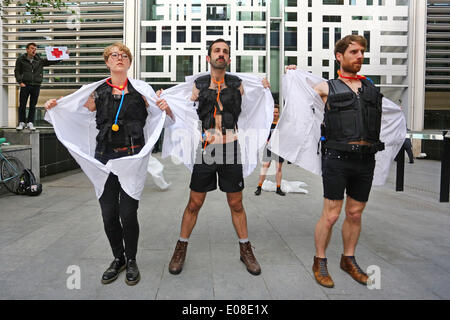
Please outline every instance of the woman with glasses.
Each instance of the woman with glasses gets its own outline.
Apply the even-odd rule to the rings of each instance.
[[[140,279],[140,275],[136,260],[139,232],[139,227],[137,215],[140,194],[145,183],[145,178],[141,179],[142,172],[134,171],[135,179],[130,170],[141,166],[146,170],[147,165],[142,165],[148,158],[155,140],[153,136],[159,136],[162,125],[158,127],[159,132],[153,132],[151,137],[148,131],[151,121],[155,120],[151,113],[156,114],[159,110],[149,112],[149,102],[145,96],[155,100],[157,108],[166,112],[173,121],[174,116],[166,101],[155,97],[153,90],[146,83],[128,78],[127,72],[131,65],[132,57],[130,50],[121,43],[115,43],[105,49],[103,55],[106,65],[110,72],[110,78],[99,82],[93,92],[85,100],[84,107],[88,109],[91,113],[95,111],[95,123],[98,133],[95,138],[96,144],[94,157],[98,162],[92,159],[87,164],[83,161],[90,158],[85,155],[79,156],[81,147],[75,148],[68,144],[69,149],[95,186],[99,200],[106,234],[114,256],[114,260],[103,274],[101,281],[104,285],[113,282],[122,271],[126,269],[126,277],[125,282],[129,285],[136,285]],[[109,168],[110,172],[102,186],[96,175],[100,175]],[[56,117],[51,110],[48,118],[54,124],[55,132],[59,134]],[[56,98],[46,102],[45,108],[49,110],[57,105]],[[152,145],[145,148],[146,156],[138,155],[144,148],[148,140],[152,140]],[[123,160],[107,162],[111,160],[124,158],[129,156],[127,164]],[[91,166],[98,166],[98,172],[92,173]],[[134,185],[138,185],[136,193],[126,191],[134,189]],[[70,127],[72,123],[67,123],[65,127]],[[77,115],[84,114],[82,109]],[[82,88],[78,96],[83,95]],[[75,92],[72,97],[77,97]]]

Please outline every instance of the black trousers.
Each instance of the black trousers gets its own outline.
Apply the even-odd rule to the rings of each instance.
[[[414,162],[414,159],[412,149],[412,144],[410,138],[406,138],[404,142],[403,146],[409,158],[409,162],[412,163]]]
[[[19,122],[23,122],[26,123],[30,122],[34,123],[36,106],[40,92],[41,85],[28,85],[20,88],[20,93],[19,118]],[[26,116],[26,107],[29,97],[30,99],[28,118]]]
[[[103,193],[99,200],[101,208],[104,225],[104,229],[110,244],[114,257],[119,258],[125,253],[126,259],[136,259],[139,234],[139,225],[137,215],[139,201],[129,196],[121,187],[117,176],[111,172],[105,184]],[[95,158],[104,164],[109,160],[129,155],[128,152],[116,152],[111,151],[104,153],[96,153]],[[141,148],[137,148],[135,152],[138,153]]]
[[[412,150],[412,144],[410,138],[406,138],[403,145],[403,148],[406,152],[408,156],[409,160],[410,163],[414,163],[414,158]],[[398,159],[398,155],[397,155],[394,160],[397,161]]]

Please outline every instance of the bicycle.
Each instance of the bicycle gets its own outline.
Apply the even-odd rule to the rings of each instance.
[[[12,156],[4,156],[0,147],[0,183],[5,185],[6,189],[11,192],[16,194],[20,183],[20,177],[23,172],[25,168],[20,160]]]

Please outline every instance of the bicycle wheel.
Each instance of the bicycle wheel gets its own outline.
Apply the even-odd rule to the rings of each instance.
[[[13,193],[16,193],[20,182],[20,177],[24,170],[24,166],[20,160],[14,157],[9,156],[1,160],[1,165],[0,169],[1,179],[8,190]]]

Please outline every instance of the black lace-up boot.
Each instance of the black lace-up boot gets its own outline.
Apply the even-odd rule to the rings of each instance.
[[[126,265],[124,256],[120,257],[122,258],[115,258],[113,262],[111,263],[109,267],[103,274],[101,281],[104,284],[108,284],[112,282],[117,279],[118,275],[124,270],[125,270]]]

